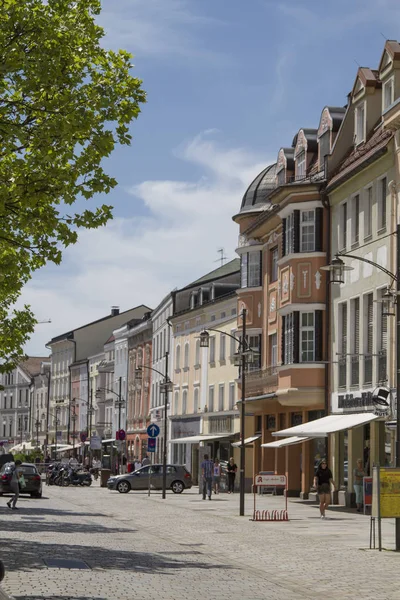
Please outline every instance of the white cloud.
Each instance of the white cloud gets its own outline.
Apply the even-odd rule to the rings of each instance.
[[[54,336],[105,315],[112,305],[119,305],[124,310],[142,303],[154,308],[170,290],[184,285],[217,267],[217,249],[223,246],[229,259],[234,258],[238,229],[231,216],[238,212],[243,193],[254,177],[268,162],[241,148],[226,148],[217,143],[214,132],[206,132],[187,143],[176,152],[177,159],[193,163],[203,168],[204,174],[198,181],[144,181],[129,191],[149,208],[148,217],[117,218],[101,230],[82,232],[77,245],[66,251],[62,265],[58,268],[48,267],[37,273],[31,283],[25,288],[22,301],[31,304],[38,318],[52,318],[52,324],[39,325],[27,349],[32,354],[42,354],[44,343]]]

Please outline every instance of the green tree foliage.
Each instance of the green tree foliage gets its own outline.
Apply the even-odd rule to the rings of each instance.
[[[138,115],[145,96],[139,80],[131,75],[131,55],[122,49],[117,52],[104,49],[104,31],[94,21],[101,10],[101,0],[0,0],[0,356],[1,370],[8,369],[21,359],[23,346],[35,326],[34,316],[28,307],[20,311],[11,310],[25,284],[31,277],[33,272],[48,262],[60,263],[63,249],[77,241],[79,229],[102,227],[112,216],[112,206],[105,205],[76,212],[72,208],[77,199],[91,200],[95,194],[108,193],[117,183],[102,169],[102,159],[109,156],[117,143],[131,145],[129,126]]]

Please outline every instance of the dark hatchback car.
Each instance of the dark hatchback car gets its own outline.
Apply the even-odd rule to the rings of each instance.
[[[40,498],[42,497],[42,482],[41,477],[35,465],[28,463],[22,463],[19,467],[23,474],[26,485],[26,487],[20,489],[20,494],[29,494],[33,497]],[[0,471],[0,495],[7,493],[12,493],[10,489],[10,483],[12,475],[13,466],[8,463],[3,465]]]

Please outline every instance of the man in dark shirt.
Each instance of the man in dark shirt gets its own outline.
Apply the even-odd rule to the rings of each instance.
[[[203,486],[203,500],[207,499],[206,498],[206,493],[211,501],[212,486],[213,468],[214,464],[212,460],[209,459],[208,454],[205,454],[203,462],[201,463]]]

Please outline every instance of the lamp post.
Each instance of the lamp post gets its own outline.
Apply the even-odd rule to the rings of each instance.
[[[167,456],[167,420],[168,402],[169,392],[171,392],[173,388],[173,383],[169,378],[168,373],[169,357],[169,353],[165,352],[165,374],[156,369],[145,365],[139,366],[135,371],[135,381],[141,381],[142,377],[142,370],[147,369],[153,371],[162,376],[164,380],[160,387],[161,394],[164,394],[164,427],[163,450],[163,469],[162,492],[162,498],[166,500],[166,478]]]
[[[60,407],[58,406],[56,406],[55,411],[55,415],[51,414],[53,413],[48,413],[52,416],[55,417],[55,454],[57,454],[57,436],[58,430],[57,432],[59,422],[59,418],[58,418],[60,411]]]
[[[347,258],[360,261],[371,265],[387,275],[391,280],[391,286],[388,286],[382,297],[382,314],[388,316],[395,315],[396,319],[396,459],[395,463],[397,468],[400,468],[400,365],[400,270],[400,224],[397,224],[396,233],[397,238],[396,263],[396,270],[394,274],[379,264],[362,257],[345,253],[336,254],[330,265],[321,268],[332,273],[330,283],[340,284],[344,284],[344,272],[353,269],[345,265],[342,259]],[[396,551],[400,551],[400,518],[395,518],[395,545]],[[392,290],[392,285],[396,281],[396,291]],[[395,304],[395,313],[393,310]]]
[[[214,331],[218,333],[226,335],[239,342],[239,350],[234,356],[234,365],[241,367],[241,412],[240,435],[241,439],[240,448],[240,500],[239,515],[244,517],[245,511],[245,425],[246,371],[248,365],[254,363],[255,351],[251,349],[246,339],[247,314],[247,310],[243,309],[241,313],[242,321],[242,337],[241,339],[231,334],[212,328],[206,328],[200,335],[200,347],[209,347],[209,335],[208,331]]]
[[[38,448],[39,446],[39,428],[41,424],[41,422],[39,419],[39,411],[37,411],[37,415],[35,423],[36,433],[36,444]]]

